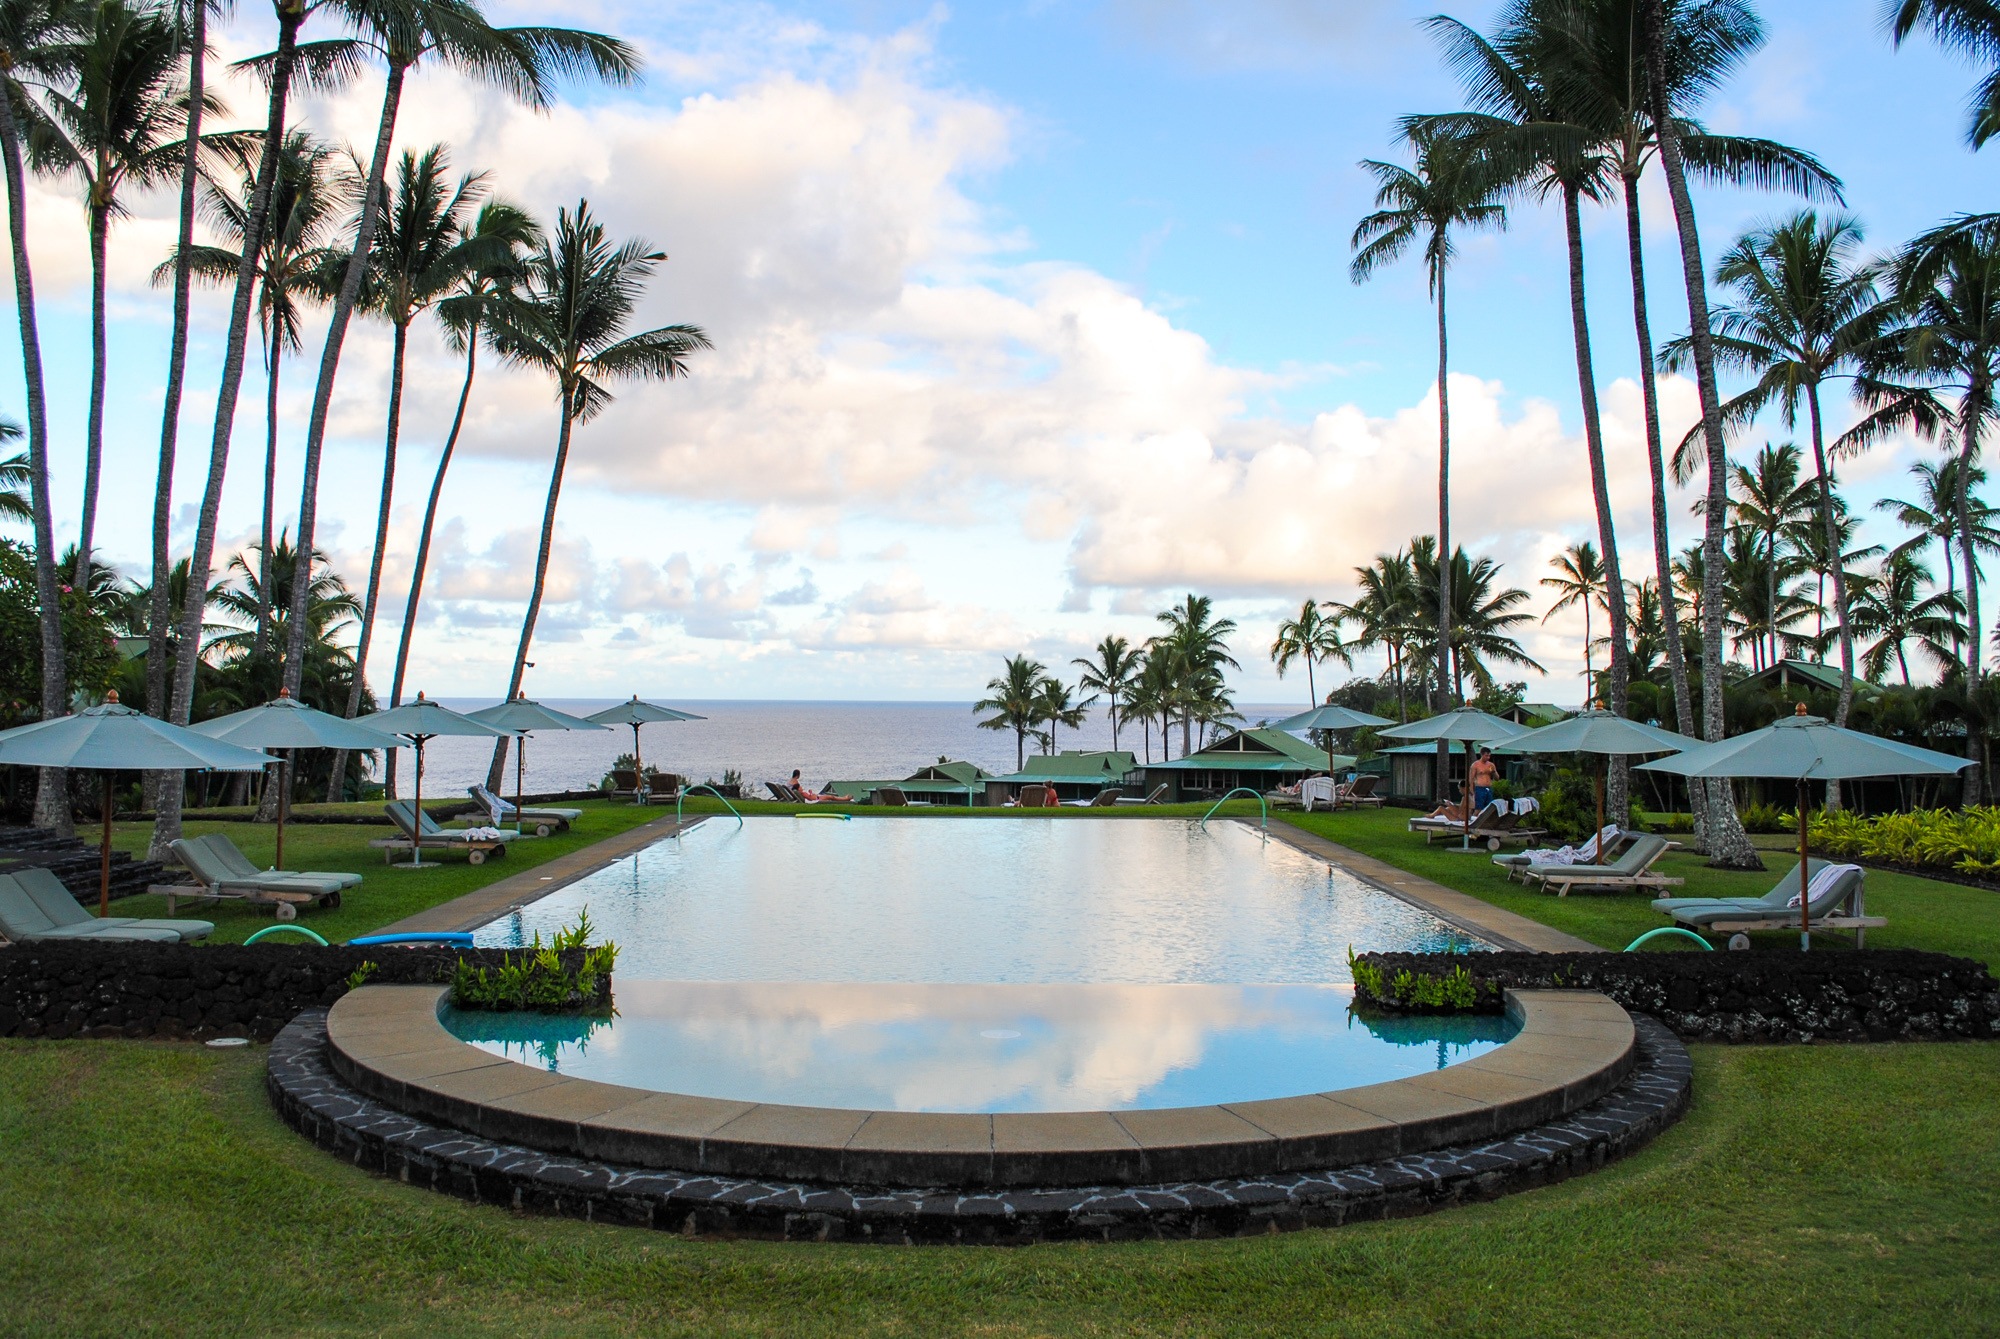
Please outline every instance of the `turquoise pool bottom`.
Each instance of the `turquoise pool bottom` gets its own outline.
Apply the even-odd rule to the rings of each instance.
[[[1365,1085],[1427,1072],[1489,1051],[1512,1037],[1518,1025],[1501,1016],[1381,1017],[1355,1012],[1351,987],[1323,985],[911,984],[619,981],[615,1019],[446,1011],[442,1022],[457,1036],[490,1052],[571,1076],[647,1089],[745,1101],[872,1110],[986,1112],[1156,1109],[1265,1099]]]

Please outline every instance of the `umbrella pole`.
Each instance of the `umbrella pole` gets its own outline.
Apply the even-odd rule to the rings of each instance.
[[[1806,783],[1802,777],[1798,783],[1797,802],[1799,829],[1799,866],[1802,951],[1808,951],[1810,947],[1808,892],[1809,884],[1808,857],[1808,824],[1806,806]]]
[[[1602,859],[1602,836],[1605,826],[1605,779],[1602,771],[1595,778],[1595,789],[1597,824],[1594,835],[1599,844],[1599,854],[1595,858],[1599,864],[1605,863]]]
[[[102,773],[102,837],[100,859],[100,918],[108,918],[111,856],[112,824],[112,780],[110,771],[105,769]]]
[[[517,820],[516,832],[518,836],[524,832],[524,816],[523,812],[524,792],[524,760],[527,732],[523,731],[517,738],[516,756],[517,760],[517,777],[516,798]]]
[[[411,837],[412,843],[412,857],[409,868],[421,868],[421,837],[423,829],[423,815],[421,807],[421,795],[424,737],[415,734],[412,738],[416,755],[413,784],[414,798],[412,815],[413,829]]]
[[[646,798],[645,791],[645,778],[640,750],[640,723],[635,721],[632,726],[634,733],[634,771],[635,777],[634,804],[643,804]]]
[[[289,806],[289,750],[279,757],[276,769],[276,779],[279,789],[277,812],[276,848],[274,869],[280,870],[284,869],[284,835]]]

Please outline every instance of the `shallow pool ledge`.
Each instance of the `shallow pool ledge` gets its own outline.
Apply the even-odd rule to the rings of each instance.
[[[1562,1118],[1611,1092],[1635,1064],[1635,1030],[1624,1009],[1601,993],[1578,991],[1509,991],[1505,1002],[1522,1027],[1516,1038],[1483,1055],[1429,1074],[1372,1085],[1263,1101],[1158,1110],[976,1114],[862,1111],[725,1100],[651,1091],[572,1078],[493,1055],[455,1037],[438,1021],[446,987],[378,985],[352,991],[333,1006],[327,1021],[329,1065],[345,1083],[401,1111],[491,1139],[561,1154],[644,1168],[855,1186],[1005,1188],[1154,1183],[1257,1176],[1344,1166],[1498,1137]]]

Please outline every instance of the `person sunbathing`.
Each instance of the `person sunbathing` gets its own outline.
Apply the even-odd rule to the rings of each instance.
[[[1468,795],[1457,801],[1444,803],[1436,807],[1428,816],[1434,818],[1441,818],[1456,822],[1468,822],[1471,810],[1471,797]]]
[[[830,792],[815,792],[805,787],[802,782],[802,775],[800,769],[795,769],[791,775],[790,788],[804,801],[810,803],[824,802],[840,800],[844,798]]]

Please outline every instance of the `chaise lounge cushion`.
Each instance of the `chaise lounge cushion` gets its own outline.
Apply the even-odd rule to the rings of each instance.
[[[12,876],[0,875],[0,934],[15,943],[60,939],[97,939],[154,942],[177,942],[180,938],[178,931],[138,927],[118,918],[101,920],[84,913],[82,922],[58,924],[26,892]]]
[[[350,872],[259,870],[228,837],[220,833],[212,833],[195,840],[208,850],[220,866],[232,876],[248,881],[264,881],[285,880],[318,884],[333,883],[336,891],[357,886],[363,881],[361,875]]]
[[[96,918],[89,913],[49,869],[36,867],[13,871],[14,880],[29,899],[62,931],[70,937],[100,929],[119,928],[149,931],[167,931],[183,943],[208,937],[215,929],[211,922],[190,918],[156,919],[134,918]]]

